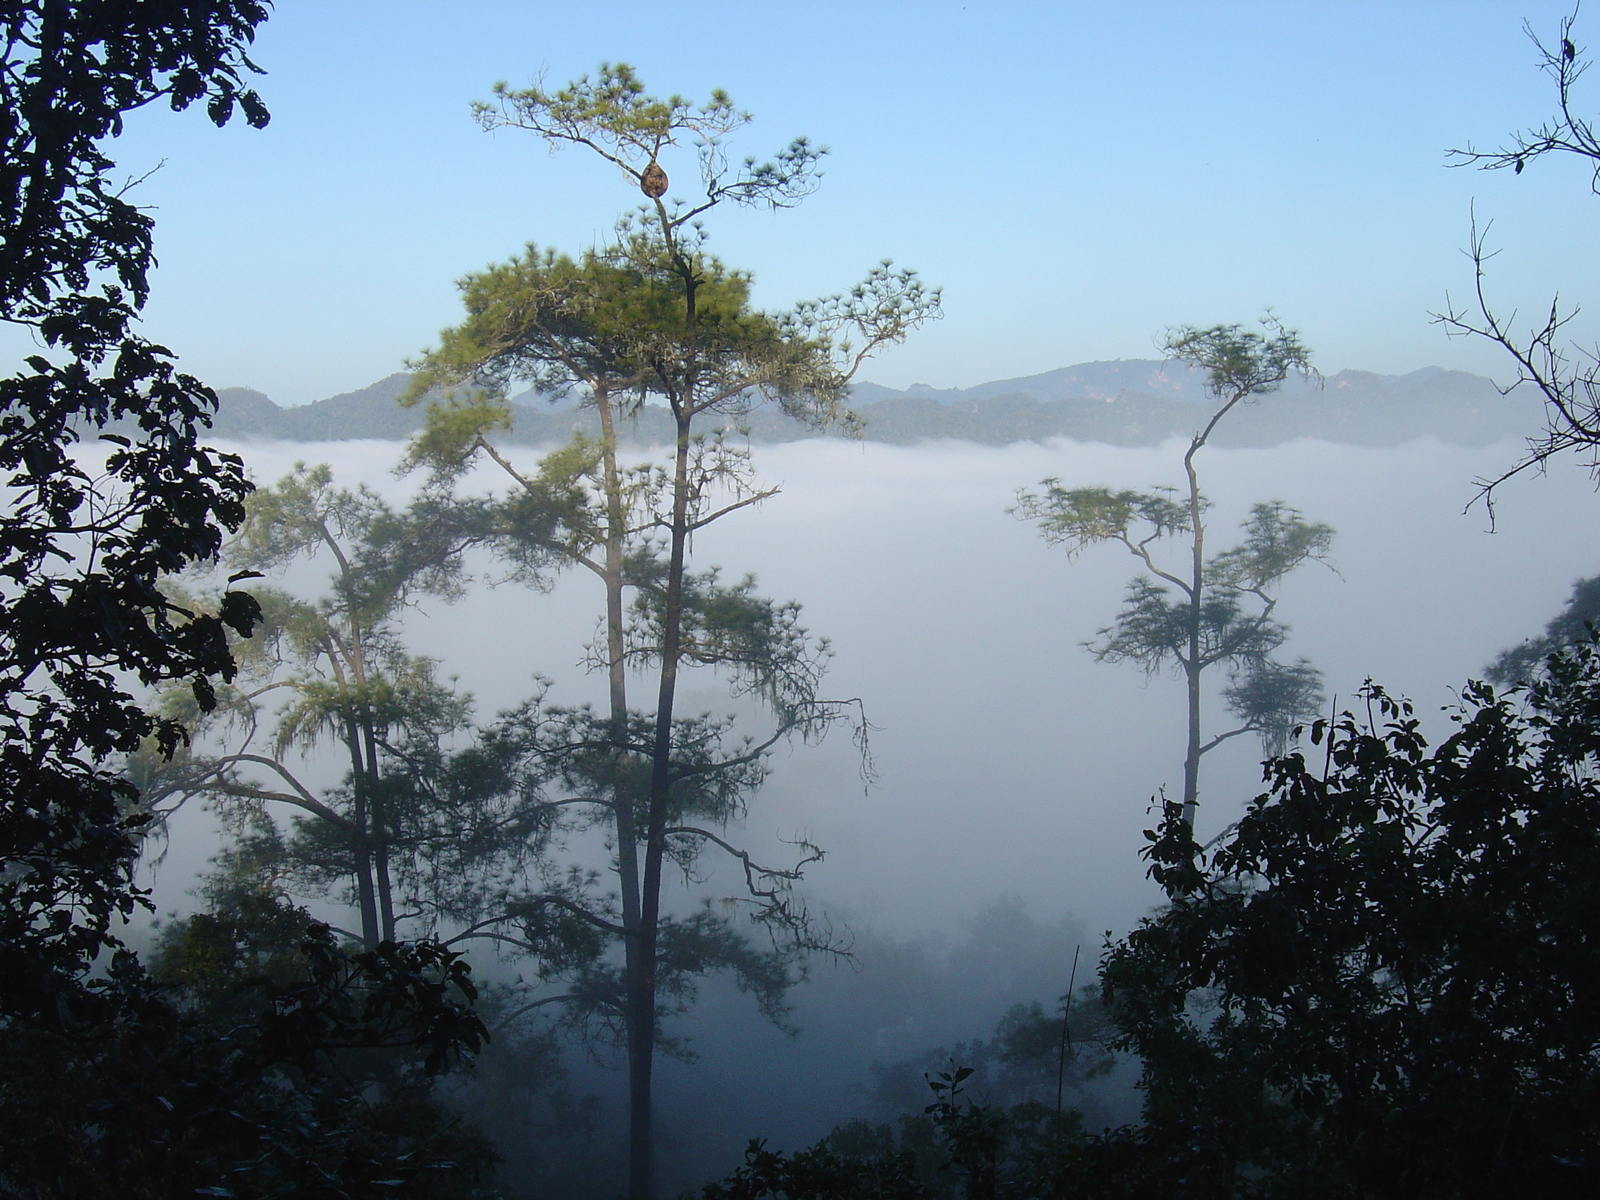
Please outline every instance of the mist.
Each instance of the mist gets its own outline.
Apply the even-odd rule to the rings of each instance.
[[[808,903],[853,939],[855,962],[818,961],[793,995],[796,1038],[772,1026],[732,986],[711,982],[697,1011],[675,1024],[703,1058],[661,1067],[664,1168],[688,1185],[734,1163],[746,1138],[760,1133],[795,1147],[852,1115],[872,1115],[871,1066],[987,1034],[1011,1004],[1052,1003],[1065,989],[1072,950],[1081,946],[1080,982],[1090,979],[1104,936],[1122,934],[1162,899],[1139,858],[1154,796],[1182,788],[1183,689],[1175,678],[1097,662],[1081,645],[1112,620],[1137,564],[1117,546],[1098,546],[1072,560],[1007,511],[1019,489],[1053,476],[1075,485],[1134,487],[1177,483],[1183,445],[1130,449],[1063,441],[990,448],[948,441],[905,447],[824,439],[753,448],[756,471],[781,494],[702,533],[693,548],[696,566],[757,575],[763,594],[802,602],[806,626],[833,642],[828,696],[860,699],[870,724],[870,772],[847,736],[779,749],[739,838],[756,852],[782,853],[781,839],[804,835],[827,850],[801,886]],[[1589,524],[1571,518],[1593,499],[1590,476],[1568,463],[1500,488],[1492,520],[1473,483],[1514,461],[1519,442],[1467,449],[1428,438],[1379,450],[1303,440],[1263,450],[1206,449],[1199,460],[1212,545],[1225,546],[1252,502],[1278,498],[1336,529],[1331,569],[1311,562],[1284,581],[1277,614],[1294,629],[1284,653],[1312,659],[1339,707],[1369,678],[1414,700],[1430,737],[1445,733],[1456,690],[1502,649],[1538,632],[1600,555]],[[423,596],[403,622],[411,650],[436,657],[474,699],[479,722],[528,695],[542,676],[557,703],[601,702],[604,686],[578,663],[595,630],[600,596],[591,579],[569,572],[545,595],[517,585],[489,586],[495,564],[480,560],[481,581],[454,605]],[[366,484],[398,503],[416,483],[393,475],[399,443],[240,444],[257,483],[273,483],[297,461],[332,463],[340,485]],[[1214,837],[1261,791],[1260,743],[1240,736],[1204,759],[1198,839]],[[171,825],[167,853],[152,877],[160,910],[179,914],[197,906],[187,890],[219,843],[209,814],[184,810]],[[579,1088],[606,1097],[601,1120],[616,1119],[620,1076],[572,1053]],[[712,862],[703,885],[674,889],[678,905],[740,891],[742,880]],[[729,712],[729,696],[702,671],[683,694],[683,711]],[[1126,1074],[1106,1084],[1093,1101],[1107,1124],[1134,1116]],[[287,584],[311,596],[323,586],[325,563],[297,566]],[[480,954],[477,969],[498,978],[509,969]],[[1206,718],[1215,730],[1226,719],[1214,694]],[[960,968],[974,953],[990,956],[983,971]],[[531,465],[542,450],[518,448],[513,459]]]
[[[941,931],[1000,895],[1020,896],[1042,918],[1075,917],[1095,933],[1124,930],[1159,898],[1138,857],[1153,795],[1181,784],[1183,689],[1173,678],[1096,662],[1081,645],[1112,620],[1138,563],[1114,545],[1094,548],[1072,561],[1007,512],[1018,489],[1054,476],[1070,483],[1134,487],[1178,483],[1182,446],[1127,449],[1060,441],[995,448],[943,442],[908,448],[828,439],[754,448],[755,467],[781,494],[702,533],[693,548],[697,565],[756,575],[763,594],[801,602],[807,627],[833,642],[828,694],[860,698],[870,724],[871,782],[847,737],[780,751],[749,821],[753,842],[805,831],[829,853],[808,875],[806,892],[853,925],[903,936]],[[1538,632],[1600,556],[1590,524],[1572,519],[1593,496],[1588,474],[1568,463],[1500,488],[1492,524],[1473,483],[1515,460],[1518,443],[1466,449],[1429,439],[1377,450],[1303,441],[1263,450],[1204,450],[1200,482],[1215,504],[1207,523],[1214,545],[1225,545],[1252,502],[1278,498],[1336,529],[1332,571],[1312,562],[1285,580],[1277,613],[1294,631],[1283,653],[1311,658],[1341,706],[1369,678],[1413,699],[1432,733],[1442,731],[1455,690],[1502,649]],[[515,585],[479,586],[456,605],[424,597],[404,624],[413,651],[436,657],[476,699],[480,721],[530,694],[535,673],[551,679],[558,703],[599,701],[603,685],[577,664],[594,632],[600,598],[590,580],[569,573],[545,596]],[[398,501],[412,485],[392,475],[398,443],[239,445],[258,483],[273,483],[297,461],[332,463],[339,484],[362,482]],[[1259,742],[1241,736],[1205,758],[1199,836],[1204,841],[1224,828],[1260,790]],[[195,857],[177,848],[157,881],[163,906],[179,908]],[[727,712],[731,704],[712,678],[691,678],[685,710]],[[319,589],[325,567],[298,567],[292,586]],[[530,464],[541,451],[523,448],[514,458]],[[1218,701],[1207,720],[1226,720]]]

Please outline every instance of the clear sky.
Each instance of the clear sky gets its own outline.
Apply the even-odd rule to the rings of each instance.
[[[867,366],[862,377],[894,386],[963,386],[1095,359],[1153,357],[1155,336],[1167,325],[1253,319],[1267,305],[1302,332],[1323,368],[1402,372],[1433,364],[1504,376],[1504,358],[1490,347],[1446,338],[1428,316],[1471,288],[1466,246],[1473,203],[1500,248],[1490,284],[1507,307],[1535,315],[1555,293],[1600,305],[1594,230],[1600,207],[1581,162],[1542,162],[1519,177],[1445,168],[1448,147],[1493,147],[1554,108],[1522,21],[1552,39],[1567,3],[1508,3],[968,3],[802,0],[648,3],[499,0],[280,0],[254,51],[273,120],[268,130],[213,129],[201,114],[138,113],[114,153],[130,177],[163,164],[134,194],[155,210],[160,261],[146,328],[214,386],[252,386],[289,405],[368,385],[423,349],[460,313],[453,280],[534,242],[574,252],[601,240],[637,198],[616,172],[576,149],[552,155],[528,134],[480,132],[467,109],[497,81],[563,83],[607,60],[632,63],[652,91],[700,99],[719,86],[756,117],[732,149],[762,157],[801,133],[831,148],[822,189],[794,212],[715,214],[711,249],[756,276],[758,302],[773,309],[848,286],[886,256],[944,287],[946,318]],[[1600,7],[1580,16],[1576,41],[1600,43]],[[676,181],[696,178],[687,148],[663,162]],[[1578,97],[1583,110],[1600,112],[1600,74]]]

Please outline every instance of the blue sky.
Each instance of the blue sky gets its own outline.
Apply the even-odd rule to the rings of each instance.
[[[213,129],[200,114],[138,113],[114,154],[130,177],[162,164],[135,194],[155,211],[160,266],[146,327],[214,386],[252,386],[289,405],[360,387],[398,368],[459,316],[453,280],[534,242],[574,252],[601,240],[637,198],[615,171],[573,149],[553,155],[527,135],[481,133],[467,111],[496,81],[564,83],[606,60],[633,63],[651,90],[700,98],[720,86],[755,117],[733,150],[762,157],[801,133],[831,148],[822,189],[796,211],[716,213],[711,246],[726,262],[753,271],[760,303],[773,309],[848,286],[886,256],[944,287],[946,318],[867,366],[862,377],[891,385],[962,386],[1100,358],[1152,357],[1157,334],[1169,325],[1252,319],[1268,305],[1304,334],[1323,368],[1402,372],[1433,364],[1504,376],[1504,358],[1490,347],[1446,338],[1428,316],[1472,285],[1464,248],[1473,204],[1501,249],[1490,284],[1505,309],[1537,314],[1554,294],[1595,303],[1597,200],[1581,163],[1545,161],[1518,177],[1444,168],[1448,147],[1497,144],[1554,107],[1521,22],[1552,38],[1567,4],[1523,3],[789,3],[552,3],[479,0],[281,0],[254,49],[273,120],[268,130]],[[1580,17],[1576,40],[1600,42],[1600,10]],[[693,179],[688,150],[663,163],[676,179]],[[1578,102],[1600,112],[1600,74]]]

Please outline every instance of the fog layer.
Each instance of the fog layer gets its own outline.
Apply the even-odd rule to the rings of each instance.
[[[870,722],[874,783],[866,787],[848,738],[782,752],[749,821],[748,842],[804,831],[829,852],[804,885],[811,900],[858,928],[901,937],[946,929],[1001,895],[1021,897],[1040,920],[1080,919],[1092,934],[1127,928],[1157,897],[1138,856],[1152,794],[1181,785],[1182,689],[1174,679],[1096,662],[1080,645],[1111,620],[1137,564],[1117,546],[1100,546],[1072,561],[1007,512],[1017,489],[1053,475],[1068,484],[1137,487],[1179,483],[1180,445],[1134,450],[1065,442],[992,448],[945,442],[908,448],[824,440],[755,448],[756,468],[783,493],[706,531],[693,548],[697,564],[757,575],[764,594],[803,603],[806,625],[834,642],[830,694],[862,699]],[[1342,706],[1368,677],[1413,698],[1433,731],[1445,729],[1441,706],[1500,649],[1540,630],[1577,576],[1594,573],[1600,554],[1592,524],[1574,517],[1591,498],[1588,476],[1566,463],[1501,490],[1495,532],[1471,482],[1514,461],[1516,444],[1467,449],[1427,440],[1377,450],[1302,441],[1264,450],[1204,450],[1200,482],[1213,501],[1208,544],[1225,548],[1251,502],[1278,498],[1335,527],[1334,572],[1311,563],[1286,580],[1277,614],[1295,630],[1283,654],[1311,658]],[[546,596],[515,586],[479,588],[457,605],[425,599],[406,621],[412,650],[436,656],[477,699],[480,720],[528,694],[536,672],[553,680],[555,701],[599,700],[601,685],[576,664],[594,629],[600,598],[590,579],[567,576]],[[333,463],[338,483],[364,482],[398,500],[412,485],[389,474],[401,447],[387,442],[250,445],[242,448],[258,482],[273,482],[297,460]],[[1206,757],[1202,779],[1201,841],[1221,830],[1259,789],[1259,743],[1241,736]],[[206,854],[205,821],[189,817],[157,882],[164,908],[191,908],[182,893]],[[687,709],[728,710],[727,695],[705,678],[687,692]],[[321,588],[320,566],[296,575],[294,585]],[[1207,717],[1216,733],[1227,718],[1217,702]],[[705,891],[735,885],[714,875]]]

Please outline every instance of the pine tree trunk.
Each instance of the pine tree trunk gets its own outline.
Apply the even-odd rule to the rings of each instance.
[[[358,731],[352,721],[347,721],[345,734],[352,765],[354,842],[352,849],[363,946],[369,950],[376,948],[381,938],[374,877],[371,832],[371,815]]]
[[[653,1061],[657,967],[657,937],[660,915],[661,878],[670,800],[672,733],[677,668],[681,651],[683,586],[688,529],[688,469],[692,410],[682,400],[678,406],[669,561],[663,620],[663,634],[642,887],[639,938],[639,984],[632,999],[633,1042],[630,1046],[632,1121],[630,1132],[630,1200],[648,1200],[652,1187],[651,1103],[650,1084]]]

